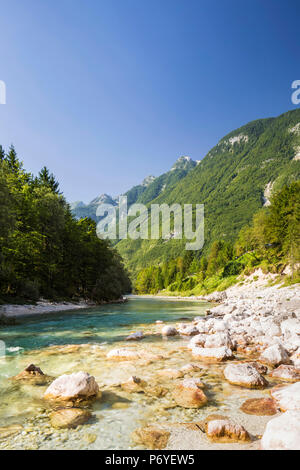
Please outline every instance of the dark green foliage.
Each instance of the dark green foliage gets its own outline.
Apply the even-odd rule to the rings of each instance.
[[[221,287],[225,288],[235,281],[237,276],[246,268],[245,273],[256,267],[261,267],[265,270],[271,269],[276,272],[280,271],[288,264],[291,268],[293,278],[299,270],[300,256],[300,181],[285,186],[272,196],[270,207],[263,208],[254,215],[252,223],[242,228],[235,244],[221,240],[213,242],[207,256],[203,256],[199,259],[189,251],[182,257],[164,263],[159,266],[151,266],[142,270],[138,274],[135,288],[138,293],[157,293],[162,287],[171,292],[192,292],[195,287],[200,287],[204,293]],[[221,283],[227,279],[230,283]]]
[[[36,179],[24,170],[17,157],[15,150],[12,146],[8,153],[0,160],[0,297],[11,300],[18,297],[27,300],[36,300],[40,297],[57,299],[62,298],[83,298],[98,301],[115,299],[130,290],[130,283],[119,256],[110,246],[108,241],[97,239],[95,222],[87,218],[79,221],[72,216],[69,206],[59,191],[59,185],[54,176],[44,167]]]

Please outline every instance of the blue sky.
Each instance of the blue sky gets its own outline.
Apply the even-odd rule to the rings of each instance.
[[[0,105],[0,143],[7,147],[13,142],[27,170],[35,173],[46,164],[57,177],[68,200],[89,200],[101,193],[120,194],[150,174],[158,175],[167,170],[181,154],[200,159],[227,133],[253,119],[275,116],[295,107],[291,102],[291,83],[300,77],[300,40],[299,32],[300,2],[296,0],[46,0],[11,0],[1,3],[0,80],[5,80],[7,88],[7,105]]]

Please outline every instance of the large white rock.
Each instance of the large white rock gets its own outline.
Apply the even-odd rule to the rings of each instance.
[[[207,338],[205,342],[205,347],[208,348],[216,348],[220,347],[225,346],[228,348],[232,349],[233,347],[230,337],[231,336],[227,333],[216,333],[212,335],[208,335]]]
[[[288,354],[286,350],[279,344],[274,344],[263,351],[260,358],[262,361],[274,366],[277,366],[281,364],[288,364],[290,363],[290,359]]]
[[[227,380],[231,383],[235,385],[243,386],[249,388],[262,388],[267,387],[268,383],[264,377],[259,373],[256,367],[251,364],[247,363],[236,363],[227,365],[224,371],[224,375]]]
[[[189,341],[187,348],[188,346],[188,349],[192,349],[197,346],[203,347],[208,336],[209,335],[203,334],[199,334],[195,336]]]
[[[196,335],[198,334],[198,330],[196,326],[195,325],[185,324],[179,324],[177,328],[178,333],[182,335],[191,336]]]
[[[206,359],[211,360],[222,361],[233,358],[233,355],[232,350],[226,347],[212,348],[207,348],[195,347],[192,349],[192,353],[196,359]]]
[[[280,416],[273,419],[268,422],[261,441],[262,450],[300,450],[300,411],[288,411]]]
[[[46,399],[47,398],[68,399],[83,397],[87,398],[93,396],[97,395],[99,391],[99,387],[94,377],[85,372],[80,372],[76,373],[73,373],[69,375],[63,375],[54,380],[51,384],[47,389],[44,395]]]
[[[284,335],[285,334],[295,334],[300,335],[300,321],[297,319],[290,319],[283,321],[281,324],[281,329]]]
[[[279,407],[282,411],[291,410],[300,410],[300,381],[293,384],[283,387],[276,389],[271,390],[271,395],[276,401]]]

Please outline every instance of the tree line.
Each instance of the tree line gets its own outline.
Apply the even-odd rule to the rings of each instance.
[[[130,281],[119,254],[110,245],[108,241],[99,239],[96,234],[95,222],[87,218],[79,220],[75,219],[59,187],[59,183],[45,166],[36,177],[25,170],[12,145],[7,152],[0,145],[0,301],[16,301],[16,299],[36,300],[41,297],[49,299],[88,299],[98,302],[116,299],[130,290]]]
[[[237,276],[244,272],[246,274],[255,268],[260,267],[267,271],[282,272],[286,265],[290,265],[292,278],[299,276],[300,256],[300,181],[284,186],[284,187],[273,195],[270,206],[261,208],[254,216],[251,224],[244,226],[239,233],[235,242],[217,240],[212,243],[206,254],[200,252],[185,251],[184,255],[156,266],[151,266],[139,271],[135,284],[135,289],[138,294],[156,293],[164,289],[175,292],[206,293],[216,289],[225,288],[236,281]]]

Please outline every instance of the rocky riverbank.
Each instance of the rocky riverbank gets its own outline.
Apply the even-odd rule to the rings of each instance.
[[[78,302],[53,302],[45,300],[41,300],[34,304],[14,305],[16,304],[7,304],[0,306],[0,317],[2,316],[12,318],[29,315],[39,315],[55,313],[67,311],[79,310],[94,307],[98,305],[93,302],[83,300]],[[127,297],[123,297],[123,298],[108,302],[102,302],[102,304],[113,303],[123,303],[127,301]]]
[[[151,324],[141,324],[112,344],[94,341],[86,344],[55,345],[26,353],[19,364],[32,364],[6,381],[12,406],[19,400],[19,408],[31,407],[33,416],[22,425],[15,421],[0,429],[0,448],[40,448],[137,449],[142,448],[180,450],[214,449],[300,449],[300,285],[287,287],[271,286],[267,287],[255,278],[218,295],[218,304],[207,305],[206,315],[200,315],[189,321],[170,322],[164,319]],[[10,408],[6,416],[13,416]],[[9,441],[2,436],[9,436]]]

